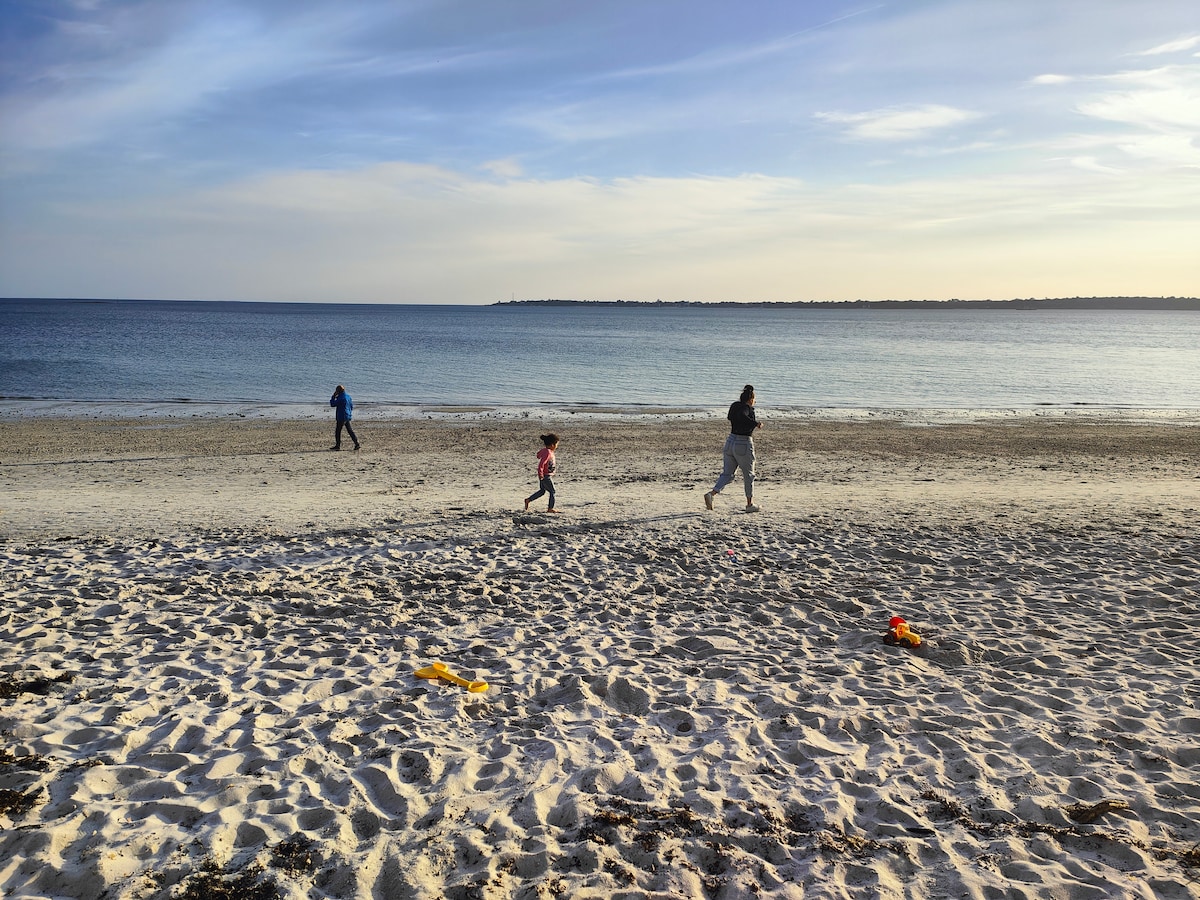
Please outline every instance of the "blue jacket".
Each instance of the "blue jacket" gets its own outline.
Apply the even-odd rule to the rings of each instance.
[[[329,405],[336,408],[336,421],[341,422],[349,422],[352,418],[352,400],[350,395],[344,391],[339,394],[335,394],[331,397]]]

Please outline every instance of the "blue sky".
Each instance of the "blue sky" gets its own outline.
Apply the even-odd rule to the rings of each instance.
[[[655,0],[243,0],[0,0],[0,295],[385,302],[481,303],[516,298],[745,301],[1197,295],[1200,285],[1200,5],[1188,0],[902,0],[896,2]]]

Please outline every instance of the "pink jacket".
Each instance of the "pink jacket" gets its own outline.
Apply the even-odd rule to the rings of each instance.
[[[537,472],[539,480],[544,478],[553,473],[556,467],[555,452],[546,446],[537,452],[538,465]]]

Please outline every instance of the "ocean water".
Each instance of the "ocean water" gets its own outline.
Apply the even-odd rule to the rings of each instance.
[[[111,409],[158,403],[229,412],[268,407],[324,411],[333,386],[345,383],[357,407],[559,407],[645,411],[724,409],[746,382],[755,384],[763,411],[1040,410],[1200,410],[1200,313],[1191,311],[996,309],[831,309],[512,305],[492,306],[398,306],[206,302],[0,300],[0,400],[8,410],[79,405]]]

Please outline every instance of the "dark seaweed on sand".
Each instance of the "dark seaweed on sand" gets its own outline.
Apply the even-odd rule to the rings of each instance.
[[[7,749],[0,748],[0,767],[10,766],[14,769],[29,771],[47,771],[50,767],[45,758],[37,754],[32,754],[17,756]]]
[[[26,793],[10,789],[0,789],[0,815],[4,815],[10,818],[15,818],[29,811],[36,803],[42,792],[39,787]]]
[[[1087,827],[1107,813],[1127,811],[1131,806],[1123,800],[1107,800],[1092,804],[1074,804],[1064,808],[1069,818],[1085,824],[1066,827],[1027,821],[1008,823],[981,822],[960,802],[931,791],[923,791],[920,796],[931,803],[929,811],[934,817],[950,820],[971,831],[988,837],[1000,834],[1015,834],[1025,837],[1043,835],[1059,839],[1084,838],[1123,844],[1146,851],[1159,861],[1173,860],[1187,869],[1200,867],[1200,843],[1188,848],[1149,843],[1126,834],[1098,830]]]
[[[223,871],[213,860],[209,859],[204,862],[200,872],[189,878],[179,896],[180,900],[277,900],[280,895],[274,879],[264,879],[262,866],[252,865],[232,873]]]
[[[75,676],[70,673],[64,673],[55,677],[38,676],[30,679],[19,680],[11,676],[0,679],[0,699],[12,699],[23,693],[30,693],[40,695],[47,695],[54,685],[73,682]]]
[[[275,878],[266,875],[263,865],[255,863],[239,868],[221,868],[210,856],[200,865],[200,870],[187,878],[177,896],[178,900],[277,900],[280,894]],[[316,842],[298,833],[271,848],[270,866],[293,875],[311,871],[315,868]]]
[[[312,840],[301,834],[296,834],[287,840],[282,841],[273,848],[271,862],[272,866],[290,873],[296,873],[310,871],[315,867],[314,855],[315,844]]]

